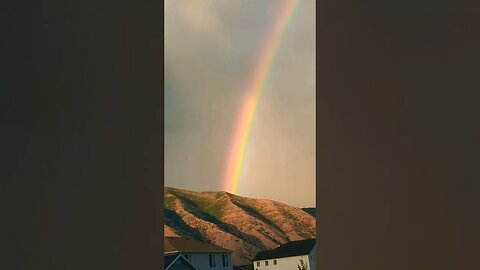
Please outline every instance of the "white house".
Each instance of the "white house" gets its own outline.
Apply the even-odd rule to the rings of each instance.
[[[201,242],[196,240],[180,237],[164,237],[164,251],[165,255],[180,253],[198,270],[233,270],[231,258],[231,251],[214,245]]]
[[[308,239],[304,240],[289,242],[274,249],[260,252],[253,258],[253,266],[255,270],[298,270],[298,265],[305,264],[308,270],[316,270],[316,239]]]

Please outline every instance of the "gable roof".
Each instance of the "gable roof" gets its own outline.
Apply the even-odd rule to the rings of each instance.
[[[166,269],[176,260],[179,255],[179,253],[175,253],[173,254],[165,255],[164,258],[164,269]]]
[[[164,269],[167,270],[171,268],[174,264],[176,261],[180,260],[190,268],[190,269],[195,270],[197,269],[184,257],[179,253],[170,253],[172,254],[164,255]]]
[[[297,256],[306,255],[310,253],[315,245],[317,239],[313,238],[314,239],[308,239],[296,241],[288,242],[272,250],[261,251],[257,253],[253,260],[254,261],[271,259],[275,258],[279,258]]]
[[[179,237],[164,237],[164,252],[171,252],[175,251],[182,252],[214,252],[231,253],[231,251],[214,245],[187,238]]]

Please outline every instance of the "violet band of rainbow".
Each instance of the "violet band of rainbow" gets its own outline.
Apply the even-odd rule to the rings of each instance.
[[[301,0],[284,0],[283,4],[267,39],[263,42],[258,55],[258,60],[249,78],[248,83],[244,91],[244,95],[240,109],[236,119],[234,128],[230,143],[230,147],[223,176],[223,190],[235,194],[238,192],[240,179],[243,172],[246,151],[251,139],[252,131],[261,98],[271,70],[283,36],[298,4]]]

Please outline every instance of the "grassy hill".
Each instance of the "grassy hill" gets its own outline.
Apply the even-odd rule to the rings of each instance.
[[[198,192],[166,187],[164,192],[165,198],[165,231],[173,234],[190,237],[202,241],[209,242],[233,251],[232,256],[234,265],[247,265],[258,251],[273,248],[288,241],[315,237],[315,218],[305,210],[270,200],[247,198],[224,192]]]

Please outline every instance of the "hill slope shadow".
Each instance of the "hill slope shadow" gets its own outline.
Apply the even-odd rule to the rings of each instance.
[[[262,249],[266,248],[260,239],[254,236],[244,233],[239,230],[234,226],[226,223],[220,220],[216,217],[205,212],[201,210],[199,205],[194,201],[187,197],[179,194],[174,194],[185,206],[187,211],[188,211],[193,215],[200,219],[204,220],[217,225],[219,229],[225,232],[235,236]]]

